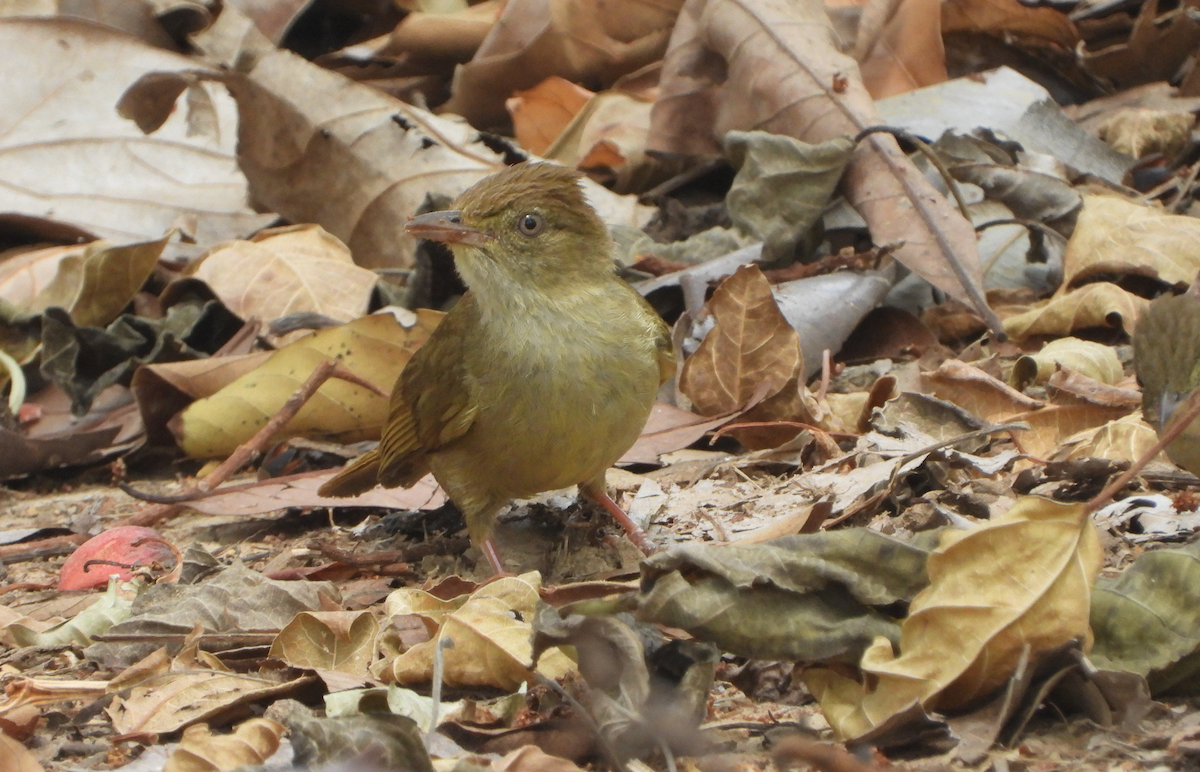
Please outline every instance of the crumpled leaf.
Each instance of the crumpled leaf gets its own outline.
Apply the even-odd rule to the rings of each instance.
[[[145,43],[113,29],[75,19],[0,18],[0,50],[22,52],[0,61],[0,82],[22,83],[22,89],[6,89],[0,101],[0,211],[52,217],[119,244],[159,239],[172,227],[184,223],[199,245],[171,244],[170,253],[194,254],[218,240],[246,235],[274,218],[251,210],[246,203],[246,180],[234,160],[235,116],[231,102],[213,85],[194,84],[175,110],[182,89],[164,100],[163,111],[174,115],[151,137],[113,110],[124,90],[140,77],[151,71],[179,72],[197,69],[197,61]],[[83,323],[106,324],[112,317]]]
[[[91,643],[94,636],[108,632],[113,626],[127,619],[131,613],[132,601],[118,593],[119,578],[107,579],[107,591],[88,607],[71,618],[43,629],[34,629],[20,622],[15,622],[7,626],[7,634],[15,645],[21,647],[28,646],[53,647],[74,644],[85,646]]]
[[[1019,342],[1033,335],[1066,336],[1076,331],[1091,328],[1116,328],[1131,332],[1150,301],[1109,282],[1094,282],[1056,295],[1025,310],[1005,317],[1003,325],[1005,332]]]
[[[285,727],[277,722],[263,718],[251,718],[241,723],[231,735],[214,735],[206,724],[197,724],[186,728],[178,746],[174,749],[163,767],[163,772],[228,772],[243,766],[261,764],[273,755],[278,750]]]
[[[1161,153],[1167,160],[1173,160],[1186,148],[1196,118],[1193,114],[1142,108],[1127,108],[1108,117],[1098,128],[1098,136],[1116,150],[1137,158]]]
[[[1026,495],[1003,515],[968,531],[943,531],[941,545],[930,554],[927,567],[931,584],[914,599],[902,628],[898,656],[889,640],[879,639],[864,653],[860,666],[870,680],[865,686],[829,670],[806,670],[805,680],[839,739],[859,738],[917,704],[928,710],[961,709],[983,699],[1008,680],[1023,655],[1033,660],[1075,638],[1087,641],[1091,588],[1103,559],[1098,536],[1084,504],[1064,504]]]
[[[745,408],[761,394],[761,401],[740,418],[743,422],[798,421],[808,422],[800,379],[804,366],[798,336],[780,312],[771,293],[771,287],[756,264],[740,268],[719,286],[706,307],[715,322],[697,349],[685,362],[679,377],[679,387],[700,415],[713,416]],[[735,436],[750,448],[775,447],[800,433],[797,427],[736,430]]]
[[[342,322],[353,320],[366,313],[378,276],[373,272],[355,265],[347,247],[319,226],[295,225],[261,231],[248,240],[221,244],[191,267],[191,275],[204,281],[231,311],[245,320],[253,316],[266,321],[297,313],[311,312]]]
[[[129,385],[137,368],[144,365],[199,359],[214,351],[240,328],[241,324],[220,302],[195,298],[171,305],[163,319],[152,319],[132,314],[124,314],[106,328],[79,326],[60,308],[47,309],[42,316],[42,349],[40,370],[43,376],[58,386],[71,397],[73,414],[82,416],[88,412],[97,395],[114,384]]]
[[[664,744],[682,753],[697,745],[699,722],[704,718],[719,652],[715,646],[678,641],[668,642],[652,628],[640,629],[626,615],[612,616],[571,614],[564,618],[553,607],[541,602],[534,623],[534,658],[552,646],[573,646],[581,674],[590,688],[584,701],[601,734],[623,759],[641,757]],[[654,662],[661,663],[671,658],[670,668],[653,667]]]
[[[309,710],[295,700],[283,700],[271,705],[266,716],[279,721],[287,727],[296,766],[306,769],[320,769],[329,765],[346,764],[349,769],[357,769],[378,766],[384,769],[412,772],[435,772],[423,742],[421,730],[412,719],[404,716],[379,713],[333,718],[312,716]]]
[[[668,152],[712,153],[717,139],[731,130],[752,128],[794,137],[813,144],[857,134],[866,127],[883,123],[861,81],[856,62],[838,51],[835,35],[822,5],[812,0],[791,3],[780,0],[688,0],[680,13],[664,63],[660,97],[654,106],[649,148]],[[919,173],[890,136],[871,135],[857,147],[841,184],[848,200],[866,220],[876,244],[900,244],[895,258],[938,288],[978,310],[994,327],[997,323],[982,297],[982,275],[974,229]]]
[[[166,244],[165,238],[156,241],[116,246],[105,241],[92,242],[81,250],[69,252],[52,258],[53,278],[43,285],[36,279],[31,279],[22,286],[10,286],[11,294],[3,299],[10,303],[7,313],[0,304],[0,346],[20,361],[28,361],[37,348],[38,339],[20,333],[21,323],[51,307],[63,308],[74,323],[83,326],[103,326],[112,321],[139,291],[156,264]],[[40,273],[44,279],[50,272],[44,269]],[[27,294],[34,289],[39,290],[34,294]]]
[[[1064,257],[1064,279],[1061,294],[1085,281],[1114,274],[1121,276],[1133,275],[1159,279],[1170,284],[1189,285],[1200,271],[1200,219],[1172,214],[1159,207],[1142,206],[1122,198],[1087,194],[1075,230],[1068,244]]]
[[[260,429],[323,360],[338,357],[341,365],[387,392],[413,353],[422,345],[444,314],[423,308],[417,315],[417,323],[406,330],[391,314],[377,314],[309,335],[274,353],[266,362],[209,397],[195,402],[172,420],[170,426],[181,448],[193,458],[225,456]],[[305,436],[351,442],[376,439],[387,417],[388,399],[344,381],[330,379],[282,430],[278,438]]]
[[[531,152],[542,155],[551,147],[577,115],[596,94],[558,75],[552,75],[530,89],[517,92],[506,101],[506,107],[512,118],[515,137],[520,145]],[[552,160],[574,166],[560,158],[551,157]]]
[[[1145,552],[1119,576],[1100,578],[1092,594],[1091,624],[1096,640],[1090,659],[1101,668],[1133,672],[1147,677],[1153,694],[1196,694],[1200,689],[1200,610],[1193,601],[1200,590],[1200,543],[1194,542],[1183,547]]]
[[[1200,24],[1187,9],[1200,7],[1195,0],[1187,0],[1173,11],[1159,16],[1159,0],[1149,0],[1141,6],[1127,40],[1098,50],[1090,50],[1085,44],[1079,52],[1080,64],[1088,73],[1103,79],[1117,88],[1124,88],[1138,84],[1173,80],[1183,64],[1200,43]]]
[[[159,584],[148,588],[135,602],[131,618],[110,629],[112,635],[134,635],[143,633],[187,635],[198,624],[211,633],[280,629],[299,612],[322,610],[322,598],[335,600],[340,596],[331,582],[287,581],[271,580],[237,562],[201,585]],[[85,650],[89,658],[113,667],[127,667],[159,647],[159,643],[105,642],[92,645]],[[167,648],[179,649],[179,643]]]
[[[510,0],[473,58],[455,72],[451,98],[442,110],[464,116],[474,125],[487,130],[505,119],[504,100],[518,90],[531,88],[550,75],[557,75],[571,81],[610,86],[617,78],[661,58],[682,0],[629,2],[618,11],[598,0]]]
[[[681,546],[643,560],[637,615],[639,619],[685,630],[698,639],[714,643],[723,650],[752,658],[815,661],[854,659],[878,636],[899,641],[897,622],[875,608],[912,599],[928,582],[924,568],[929,549],[917,541],[906,543],[866,529],[857,528],[780,538],[757,546]]]
[[[504,577],[485,585],[469,595],[462,595],[451,601],[442,601],[422,591],[404,588],[391,594],[384,605],[388,616],[411,613],[427,619],[439,628],[434,638],[411,647],[385,666],[389,680],[403,684],[426,682],[432,677],[435,650],[447,640],[453,643],[443,647],[444,668],[443,679],[448,686],[490,686],[510,691],[531,678],[532,658],[532,620],[536,609],[541,578],[536,571],[517,577]],[[574,667],[560,651],[540,659],[536,670],[554,679]]]

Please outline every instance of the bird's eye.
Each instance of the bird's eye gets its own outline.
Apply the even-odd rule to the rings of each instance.
[[[544,228],[544,221],[542,217],[535,213],[525,213],[518,218],[517,225],[517,229],[520,234],[527,237],[533,237],[538,235]]]

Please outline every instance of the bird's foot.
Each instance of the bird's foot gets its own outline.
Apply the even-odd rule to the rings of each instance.
[[[622,526],[631,542],[645,555],[650,555],[660,550],[650,540],[646,532],[636,523],[611,499],[603,488],[589,485],[581,485],[579,489],[585,495],[593,499],[607,510],[614,519]]]

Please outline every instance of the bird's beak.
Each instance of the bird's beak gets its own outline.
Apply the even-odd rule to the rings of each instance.
[[[465,225],[462,221],[461,212],[457,210],[447,210],[418,215],[409,219],[405,226],[405,231],[416,237],[452,244],[460,243],[475,246],[482,246],[488,242],[490,235]]]

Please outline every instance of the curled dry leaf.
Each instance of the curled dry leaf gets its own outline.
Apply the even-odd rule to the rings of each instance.
[[[1159,279],[1170,284],[1190,285],[1200,271],[1200,220],[1193,217],[1171,214],[1160,207],[1143,206],[1115,196],[1087,195],[1075,229],[1064,255],[1063,292],[1087,280],[1107,275],[1133,275]]]
[[[429,619],[439,630],[432,640],[417,644],[386,665],[390,680],[403,684],[427,682],[433,674],[434,656],[437,646],[443,646],[445,684],[452,686],[489,686],[511,691],[531,677],[532,657],[532,621],[537,605],[541,576],[535,572],[516,577],[504,577],[485,585],[470,595],[463,595],[451,601],[442,601],[420,590],[401,588],[388,597],[385,608],[389,616],[413,613]],[[556,650],[539,659],[537,670],[547,676],[555,679],[572,668],[570,660]]]
[[[413,353],[428,337],[443,315],[439,311],[421,310],[416,324],[406,330],[389,314],[370,315],[345,325],[311,334],[274,353],[266,362],[209,397],[195,402],[169,423],[181,448],[193,458],[225,457],[260,429],[322,361],[337,357],[342,365],[387,392]],[[331,378],[284,428],[279,438],[305,436],[351,442],[377,438],[387,416],[388,400],[359,386]]]
[[[811,423],[803,398],[801,378],[804,368],[798,335],[783,316],[772,295],[770,286],[757,265],[740,267],[735,274],[721,283],[706,307],[716,322],[697,350],[685,362],[679,377],[679,387],[700,414],[710,416],[743,409],[758,397],[763,400],[738,419],[743,422],[797,421]],[[734,432],[737,439],[752,448],[776,447],[800,432],[794,427],[744,429]]]
[[[952,359],[945,362],[934,372],[922,374],[922,381],[929,393],[955,404],[984,419],[996,423],[1015,415],[1040,408],[1045,404],[1027,396],[975,366]]]
[[[1180,68],[1200,43],[1200,22],[1189,13],[1175,10],[1159,15],[1160,0],[1149,0],[1141,6],[1127,41],[1091,51],[1086,45],[1079,52],[1080,63],[1087,72],[1120,88],[1158,81],[1174,80]],[[1193,0],[1189,0],[1183,7],[1196,7]]]
[[[1107,422],[1100,426],[1085,430],[1063,440],[1059,446],[1064,460],[1097,458],[1110,461],[1131,463],[1145,456],[1158,441],[1158,437],[1153,427],[1143,420],[1140,411]],[[1159,460],[1166,462],[1165,454],[1160,454]]]
[[[668,152],[711,153],[717,149],[716,139],[731,130],[754,129],[791,136],[815,144],[846,135],[855,136],[866,127],[882,124],[853,60],[839,52],[833,31],[821,3],[810,0],[790,4],[780,0],[688,0],[680,13],[664,64],[660,97],[653,109],[649,148]],[[982,275],[974,229],[921,175],[890,136],[871,135],[856,150],[842,183],[848,200],[866,220],[876,244],[901,244],[894,256],[927,281],[975,308],[994,327],[1000,326],[982,297]]]
[[[234,158],[236,115],[231,102],[213,85],[189,83],[159,102],[170,119],[149,137],[114,110],[125,88],[150,72],[180,73],[197,69],[196,61],[153,46],[109,28],[70,18],[36,19],[0,19],[0,50],[22,52],[0,60],[0,82],[23,84],[21,89],[5,89],[0,103],[0,211],[52,218],[121,244],[161,238],[169,229],[183,222],[200,246],[172,245],[172,250],[197,252],[215,241],[244,236],[270,221],[273,216],[256,213],[246,205],[247,183]],[[188,96],[176,107],[176,99],[185,88]]]
[[[1113,348],[1094,342],[1066,336],[1049,342],[1037,353],[1020,357],[1013,368],[1012,379],[1017,388],[1022,388],[1030,382],[1046,383],[1059,367],[1065,367],[1105,384],[1113,385],[1123,377],[1123,368]]]
[[[1034,335],[1065,336],[1077,331],[1092,328],[1118,328],[1131,332],[1150,301],[1131,293],[1115,284],[1104,282],[1096,282],[1059,294],[1028,309],[1004,318],[1004,329],[1009,336],[1019,341]]]
[[[1043,45],[1048,43],[1069,51],[1074,50],[1080,39],[1079,33],[1069,16],[1051,6],[1031,7],[1016,0],[949,0],[942,5],[941,24],[943,36],[957,32],[979,32],[996,36],[1010,35],[1036,42]]]
[[[571,81],[609,86],[620,77],[662,57],[682,0],[625,2],[619,10],[599,0],[510,0],[471,62],[456,70],[451,98],[441,110],[465,116],[474,125],[488,129],[505,119],[504,99],[521,89],[528,89],[553,74]]]
[[[252,718],[240,724],[231,735],[214,735],[206,724],[193,725],[184,730],[183,737],[164,765],[163,772],[225,772],[244,766],[261,764],[272,756],[278,750],[285,727],[277,722],[266,718]]]
[[[343,322],[358,318],[366,313],[377,278],[376,273],[355,265],[347,247],[319,226],[301,225],[264,230],[249,240],[223,244],[205,256],[193,271],[194,276],[205,281],[228,308],[244,320],[254,316],[267,322],[293,313],[312,312]]]
[[[1099,539],[1084,504],[1063,504],[1027,495],[1002,516],[969,531],[944,532],[940,547],[930,554],[927,567],[931,584],[914,599],[902,627],[898,657],[887,639],[879,639],[862,657],[861,668],[871,679],[866,686],[828,670],[808,670],[804,678],[839,738],[848,739],[862,736],[917,703],[929,710],[959,709],[978,702],[1009,679],[1022,656],[1037,657],[1075,639],[1089,639],[1090,589],[1102,563]]]

